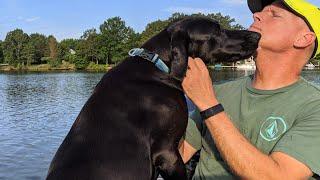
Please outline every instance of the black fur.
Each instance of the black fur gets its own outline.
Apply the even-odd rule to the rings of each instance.
[[[150,62],[139,57],[129,57],[116,67],[105,74],[84,106],[52,161],[48,173],[47,180],[70,180],[81,179],[85,180],[114,179],[125,180],[132,179],[143,180],[156,179],[159,172],[164,179],[186,179],[185,168],[177,148],[179,142],[186,129],[188,113],[184,94],[181,90],[181,81],[184,77],[187,69],[187,61],[189,56],[202,58],[205,62],[220,60],[221,61],[234,61],[247,58],[253,54],[257,46],[260,35],[254,32],[242,31],[229,31],[221,29],[218,23],[206,18],[186,18],[171,25],[145,43],[142,47],[158,54],[171,69],[170,74],[163,73]]]

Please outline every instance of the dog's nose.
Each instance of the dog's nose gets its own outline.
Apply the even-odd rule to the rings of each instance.
[[[255,31],[254,36],[255,38],[259,40],[261,38],[261,34],[256,32]]]
[[[256,32],[250,32],[250,34],[246,37],[249,39],[255,41],[259,41],[261,37],[261,34]]]

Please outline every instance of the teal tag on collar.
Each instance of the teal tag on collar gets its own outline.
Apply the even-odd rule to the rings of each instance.
[[[162,61],[158,54],[151,52],[149,52],[142,48],[133,48],[135,49],[131,49],[128,54],[133,57],[133,56],[137,56],[142,57],[142,58],[147,60],[155,64],[156,67],[160,70],[166,73],[169,73],[169,69],[167,65]]]

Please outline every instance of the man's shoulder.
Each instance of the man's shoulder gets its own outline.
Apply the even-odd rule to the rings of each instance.
[[[320,117],[320,86],[303,78],[301,78],[300,85],[298,89],[290,94],[290,96],[295,97],[292,99],[296,100],[296,104],[300,104],[300,109],[298,112],[297,119],[303,119],[314,116]]]
[[[303,105],[301,107],[302,110],[308,114],[312,112],[317,111],[317,113],[320,113],[320,86],[304,79],[302,77],[300,89],[296,91],[294,95],[293,93],[292,96],[294,96],[299,99],[301,99],[301,103],[303,103]]]
[[[320,86],[316,84],[301,77],[301,85],[302,85],[300,89],[302,90],[300,91],[303,91],[305,96],[308,97],[308,96],[312,98],[312,99],[316,99],[320,100]]]

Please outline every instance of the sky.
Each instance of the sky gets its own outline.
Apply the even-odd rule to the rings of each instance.
[[[4,40],[7,33],[17,28],[21,29],[28,34],[37,32],[46,35],[54,35],[59,41],[66,38],[79,38],[85,30],[93,28],[98,29],[100,24],[102,24],[106,19],[117,16],[126,22],[126,25],[131,27],[137,32],[142,32],[147,24],[158,19],[164,20],[171,16],[174,12],[179,12],[189,14],[201,12],[206,14],[211,13],[216,13],[220,12],[224,15],[229,15],[235,18],[236,22],[247,28],[253,20],[245,0],[156,0],[75,0],[0,0],[0,40]],[[310,0],[308,1],[320,7],[320,0]]]

